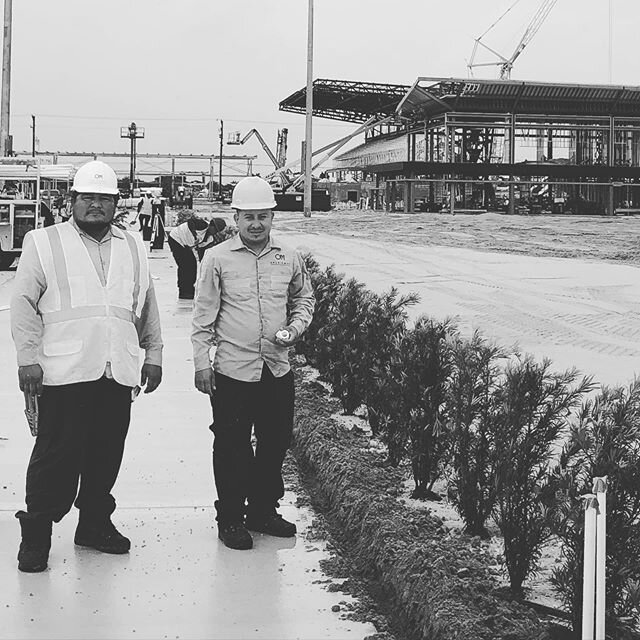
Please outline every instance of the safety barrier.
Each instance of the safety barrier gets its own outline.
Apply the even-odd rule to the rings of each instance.
[[[583,495],[585,512],[584,533],[583,608],[582,613],[582,640],[605,640],[605,610],[606,588],[605,574],[606,566],[606,504],[607,476],[593,478],[592,494]]]

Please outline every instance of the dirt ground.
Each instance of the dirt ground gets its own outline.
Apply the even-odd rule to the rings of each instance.
[[[386,213],[363,210],[339,210],[326,213],[314,212],[309,220],[298,214],[277,213],[280,228],[294,229],[302,225],[310,233],[329,233],[342,236],[384,241],[394,241],[425,246],[456,247],[487,251],[495,251],[537,256],[571,258],[640,264],[640,245],[637,238],[640,228],[640,216],[615,217],[558,215],[554,216],[513,216],[497,213],[451,215],[428,213],[410,214]]]

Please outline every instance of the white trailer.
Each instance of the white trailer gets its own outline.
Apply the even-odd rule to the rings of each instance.
[[[0,269],[8,269],[21,252],[24,236],[31,230],[43,226],[43,218],[41,214],[41,200],[40,195],[41,187],[57,186],[58,182],[64,182],[68,185],[74,172],[73,165],[43,165],[37,160],[20,161],[12,158],[12,164],[0,163]]]

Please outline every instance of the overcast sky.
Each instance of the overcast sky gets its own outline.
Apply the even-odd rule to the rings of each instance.
[[[128,140],[120,140],[120,127],[133,121],[146,128],[146,137],[137,144],[139,152],[210,153],[218,150],[218,118],[224,119],[225,133],[258,128],[274,151],[278,128],[289,127],[289,160],[300,153],[305,116],[279,112],[277,103],[306,84],[307,0],[14,0],[11,105],[11,130],[16,150],[31,149],[31,114],[35,114],[40,150],[128,151]],[[314,77],[410,84],[419,76],[467,77],[466,64],[476,38],[513,4],[513,0],[393,0],[315,0]],[[512,78],[560,82],[609,83],[609,5],[613,6],[612,82],[640,86],[640,56],[638,52],[639,0],[559,0],[535,38],[516,63]],[[486,37],[487,44],[509,56],[542,0],[521,0]],[[354,125],[314,117],[314,148],[346,135]],[[225,147],[225,153],[257,154],[256,171],[268,172],[269,163],[255,139],[241,147]],[[497,69],[487,68],[477,77],[497,77]]]

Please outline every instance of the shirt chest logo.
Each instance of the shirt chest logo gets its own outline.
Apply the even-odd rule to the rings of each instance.
[[[270,265],[278,265],[287,266],[290,264],[287,258],[285,253],[278,252],[274,254],[274,255],[270,262]]]

